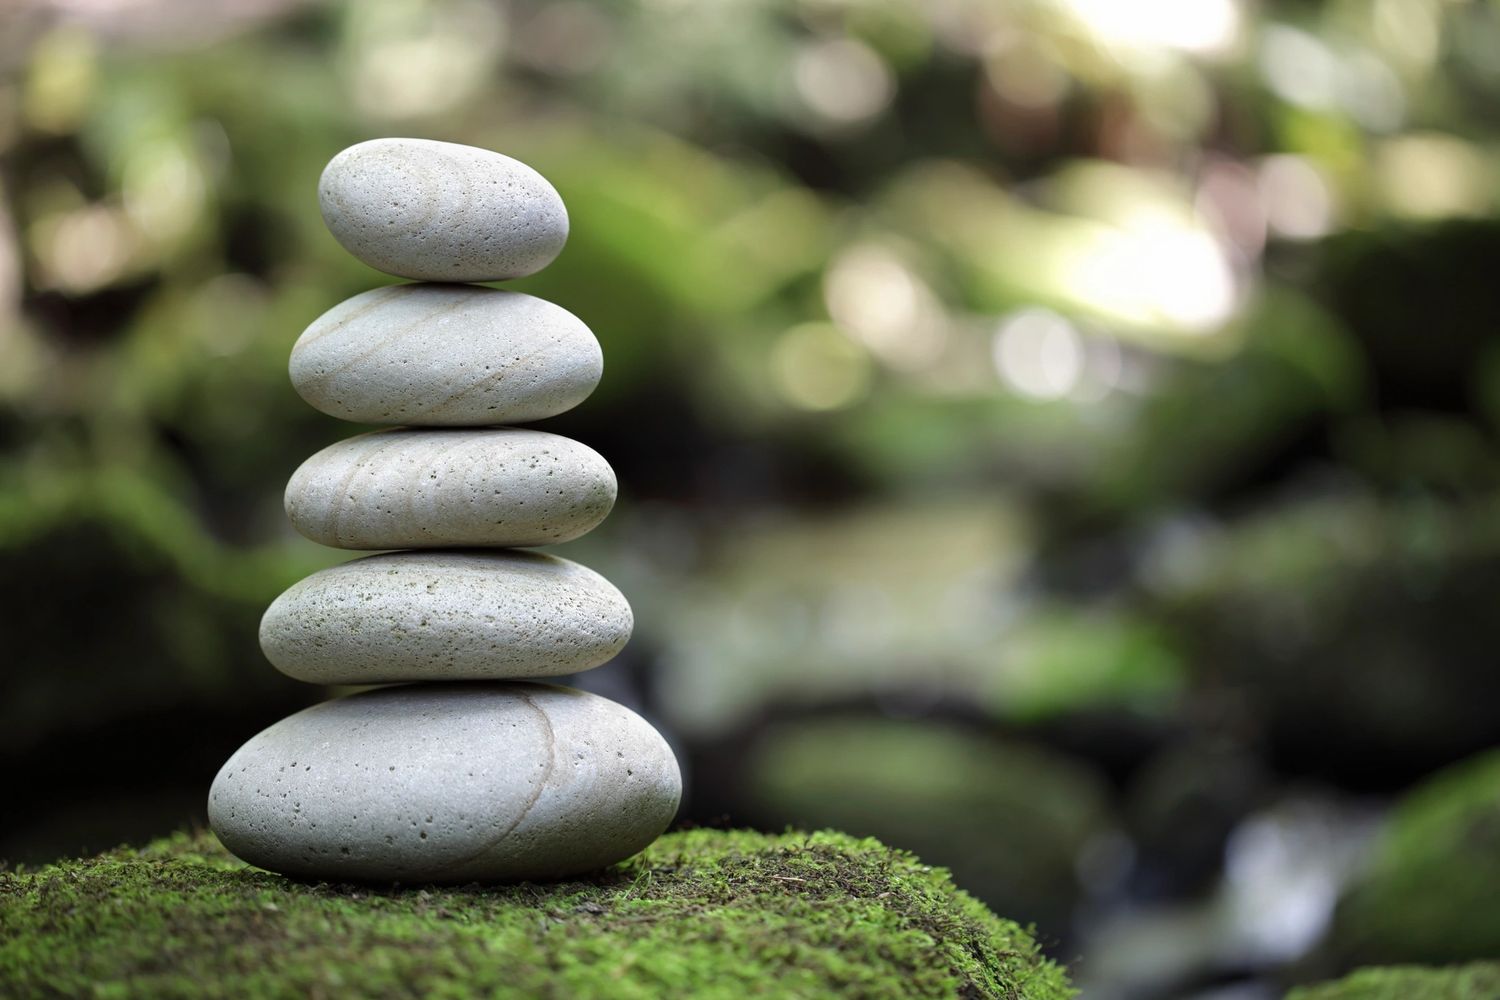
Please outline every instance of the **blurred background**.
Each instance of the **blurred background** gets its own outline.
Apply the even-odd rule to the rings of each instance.
[[[534,164],[565,196],[574,232],[556,265],[514,286],[564,304],[598,332],[606,380],[584,407],[544,425],[594,445],[618,470],[622,499],[604,527],[560,551],[613,579],[637,609],[637,634],[621,659],[576,683],[635,706],[670,734],[690,784],[680,821],[706,825],[838,827],[915,850],[1004,915],[1031,922],[1092,998],[1255,998],[1365,962],[1454,960],[1500,954],[1500,688],[1500,5],[1489,0],[629,0],[357,0],[8,0],[0,13],[0,758],[7,787],[0,856],[28,864],[202,824],[206,787],[223,758],[265,724],[329,694],[282,678],[258,653],[258,615],[293,580],[348,556],[299,540],[283,518],[280,490],[301,459],[352,430],[302,404],[285,375],[289,347],[312,318],[347,296],[390,280],[344,254],[320,224],[314,189],[322,166],[342,146],[378,135],[421,135],[495,148]]]

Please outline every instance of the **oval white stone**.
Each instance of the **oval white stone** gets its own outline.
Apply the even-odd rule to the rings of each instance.
[[[611,700],[568,688],[522,683],[424,684],[378,689],[317,705],[282,720],[251,739],[227,760],[212,784],[208,804],[209,825],[229,850],[252,865],[303,878],[451,883],[551,878],[598,869],[638,852],[664,831],[676,812],[682,787],[678,766],[667,743],[645,720]]]
[[[599,343],[584,324],[564,308],[532,296],[479,286],[410,284],[375,289],[355,296],[326,311],[305,330],[292,350],[289,375],[297,391],[312,407],[338,418],[364,423],[442,426],[478,426],[532,421],[560,414],[582,402],[598,384],[604,367]]]
[[[590,669],[607,661],[625,646],[634,624],[630,605],[613,585],[585,566],[542,553],[503,550],[484,552],[400,552],[370,556],[324,570],[296,583],[273,602],[260,623],[260,644],[268,659],[282,672],[298,680],[322,684],[365,684],[410,681],[501,679],[553,676]]]
[[[426,430],[396,429],[373,432],[337,442],[307,459],[290,478],[285,495],[286,512],[299,532],[320,544],[349,549],[533,546],[564,542],[580,536],[599,524],[611,509],[618,490],[613,471],[599,454],[581,443],[547,432],[510,428],[478,430]]]
[[[419,280],[461,282],[504,280],[532,274],[549,264],[560,251],[568,235],[568,218],[562,200],[550,183],[528,165],[496,152],[465,145],[414,138],[382,138],[359,143],[340,152],[326,166],[319,183],[319,202],[327,227],[342,246],[361,261],[387,273]]]

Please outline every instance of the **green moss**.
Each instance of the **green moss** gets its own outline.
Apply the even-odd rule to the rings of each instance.
[[[1103,780],[1085,767],[1055,754],[930,722],[852,716],[782,722],[768,728],[747,755],[745,770],[750,797],[762,826],[830,827],[879,838],[947,866],[967,889],[1003,912],[1038,924],[1045,933],[1059,934],[1067,929],[1071,903],[1078,890],[1075,860],[1089,838],[1107,824],[1107,792]]]
[[[1285,1000],[1494,1000],[1500,996],[1500,963],[1478,963],[1471,965],[1437,969],[1411,966],[1382,967],[1363,969],[1337,981],[1293,989]]]
[[[399,890],[298,883],[244,865],[225,853],[211,834],[185,835],[34,871],[0,872],[0,992],[8,996],[67,995],[168,997],[204,994],[250,996],[735,997],[747,996],[992,997],[1010,1000],[1063,1000],[1073,995],[1062,970],[1041,956],[1030,935],[955,888],[946,873],[878,843],[834,833],[767,835],[744,832],[692,831],[666,835],[643,854],[591,879],[542,885]]]
[[[1442,963],[1484,960],[1500,955],[1500,797],[1500,754],[1497,750],[1448,768],[1407,797],[1399,806],[1377,848],[1371,866],[1338,907],[1331,945],[1338,959],[1348,966],[1396,962]]]

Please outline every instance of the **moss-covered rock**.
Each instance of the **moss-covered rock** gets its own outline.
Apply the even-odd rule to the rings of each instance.
[[[1477,963],[1470,965],[1446,968],[1426,968],[1414,966],[1375,967],[1359,970],[1341,980],[1293,989],[1285,1000],[1494,1000],[1500,996],[1500,963]]]
[[[1075,861],[1091,836],[1108,827],[1108,794],[1103,779],[1083,765],[1056,754],[929,721],[847,716],[782,722],[768,728],[749,750],[744,764],[749,804],[760,826],[832,827],[891,843],[948,867],[967,889],[1001,911],[1037,924],[1046,938],[1061,938],[1068,932],[1072,904],[1079,890]]]
[[[1403,962],[1447,963],[1491,959],[1500,954],[1500,750],[1482,755],[1446,769],[1403,800],[1378,844],[1371,865],[1339,905],[1329,946],[1345,967],[1378,963]]]
[[[1151,557],[1169,569],[1179,559],[1198,569],[1162,578],[1156,609],[1186,650],[1200,685],[1234,691],[1258,726],[1272,756],[1344,787],[1383,789],[1416,779],[1443,764],[1491,746],[1500,727],[1500,671],[1494,670],[1492,637],[1473,623],[1486,621],[1500,586],[1500,508],[1488,503],[1439,509],[1429,502],[1379,502],[1363,496],[1336,496],[1273,504],[1176,549],[1163,547]],[[1451,451],[1428,444],[1428,454]]]
[[[0,873],[0,992],[7,996],[71,995],[169,997],[204,994],[244,996],[734,997],[752,996],[991,997],[1009,1000],[1063,1000],[1074,995],[1062,970],[1042,956],[1029,934],[954,887],[947,874],[873,841],[832,833],[770,835],[702,830],[665,835],[645,853],[589,880],[495,888],[394,889],[299,883],[249,867],[227,855],[210,834],[185,835],[41,869]]]

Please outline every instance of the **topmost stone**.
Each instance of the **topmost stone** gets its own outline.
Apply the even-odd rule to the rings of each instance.
[[[498,281],[532,274],[549,264],[560,251],[568,235],[568,217],[560,196],[545,178],[525,164],[495,152],[465,145],[411,138],[383,138],[356,144],[337,154],[324,170],[319,185],[320,210],[329,229],[344,248],[367,265],[397,276],[426,281],[453,282]]]

